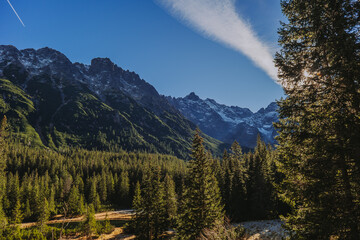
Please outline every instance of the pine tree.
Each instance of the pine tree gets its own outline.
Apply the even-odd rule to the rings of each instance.
[[[6,116],[4,116],[0,124],[0,231],[6,226],[7,222],[3,207],[3,195],[5,188],[5,174],[6,162],[5,149],[7,144],[5,138],[7,134],[6,130],[7,124],[7,120]]]
[[[241,146],[235,140],[230,149],[230,151],[226,159],[223,164],[226,168],[225,173],[225,177],[226,181],[225,186],[225,191],[226,209],[229,216],[234,220],[243,220],[247,218],[247,213],[246,215],[247,208],[246,204],[247,198],[247,189],[246,185],[248,177],[248,167],[242,152]]]
[[[43,231],[44,226],[49,219],[50,215],[49,204],[46,198],[44,196],[42,203],[42,207],[39,215],[38,222],[40,227],[40,231]]]
[[[273,204],[272,194],[273,186],[269,181],[268,170],[268,151],[267,147],[265,143],[261,141],[260,136],[258,136],[257,140],[257,144],[254,153],[248,154],[249,170],[249,177],[247,186],[248,192],[248,203],[249,219],[253,220],[257,220],[266,219],[270,217],[270,212],[276,210],[272,208]]]
[[[142,204],[141,189],[140,184],[141,183],[137,182],[135,187],[132,205],[132,209],[134,209],[135,215],[132,222],[131,222],[130,226],[135,233],[139,233],[141,230],[141,220],[142,222],[141,215],[143,210],[142,209]]]
[[[68,212],[69,216],[72,216],[81,214],[82,204],[81,199],[77,186],[73,185],[70,192],[68,199]]]
[[[168,175],[166,175],[164,180],[165,188],[165,193],[166,213],[166,220],[169,224],[170,226],[174,227],[176,222],[177,208],[177,199],[175,189],[175,184],[172,178]]]
[[[359,22],[360,2],[353,0],[334,0],[330,1],[316,0],[283,0],[281,4],[283,13],[288,19],[288,23],[283,23],[279,31],[280,37],[279,42],[282,47],[281,51],[276,55],[276,64],[279,69],[279,77],[287,95],[286,99],[279,102],[280,110],[280,123],[276,125],[279,129],[279,168],[285,177],[281,185],[282,195],[292,206],[294,210],[286,219],[287,226],[296,233],[294,239],[360,239],[360,153],[359,149],[360,139],[360,59]]]
[[[56,209],[55,202],[55,190],[54,186],[52,186],[50,191],[49,202],[49,209],[50,213],[55,213],[55,207]]]
[[[31,218],[32,214],[31,208],[30,207],[30,203],[29,199],[27,199],[25,204],[24,219],[25,219],[27,220]]]
[[[4,116],[0,124],[0,181],[0,186],[1,188],[3,184],[4,172],[6,165],[6,159],[5,152],[7,144],[6,143],[6,138],[8,134],[7,131],[7,120],[6,116]]]
[[[154,169],[155,175],[154,173],[154,177],[152,181],[152,187],[148,190],[152,189],[153,191],[151,198],[152,198],[150,205],[153,210],[152,218],[151,221],[152,221],[153,235],[154,239],[158,239],[162,238],[162,234],[167,230],[168,230],[170,222],[167,221],[167,212],[165,198],[165,194],[164,183],[161,181],[160,168],[156,168],[158,169]],[[145,203],[147,198],[145,196]]]
[[[129,204],[129,192],[130,188],[128,172],[127,171],[123,171],[121,175],[120,181],[120,185],[119,189],[120,193],[121,203],[122,206],[128,206]]]
[[[135,194],[133,202],[133,206],[135,210],[135,217],[133,225],[138,239],[160,239],[165,230],[169,227],[169,222],[167,222],[167,213],[166,208],[164,186],[160,178],[160,168],[151,168],[146,174],[143,181],[143,187],[144,188],[140,189],[138,183],[135,190]]]
[[[206,153],[203,144],[203,140],[200,134],[200,130],[197,130],[193,140],[192,149],[192,159],[189,164],[189,171],[184,194],[182,201],[182,206],[181,208],[183,212],[180,213],[178,224],[178,234],[181,239],[195,239],[200,236],[202,231],[207,228],[212,228],[216,223],[224,221],[223,207],[221,201],[220,189],[219,189],[218,184],[212,169],[211,168],[211,162]]]
[[[21,223],[22,222],[23,216],[21,209],[21,204],[19,198],[15,203],[13,208],[11,212],[11,223],[16,225]]]
[[[107,183],[106,179],[107,179],[105,172],[106,171],[102,171],[101,177],[99,183],[98,191],[100,198],[101,202],[106,202],[108,196],[106,183]]]
[[[86,218],[86,219],[83,225],[83,231],[87,237],[88,239],[92,239],[92,235],[95,233],[96,233],[97,225],[95,217],[95,210],[93,204],[89,204],[87,209]]]
[[[142,205],[141,191],[140,184],[141,183],[137,182],[135,188],[134,194],[133,201],[132,205],[133,209],[140,209]]]

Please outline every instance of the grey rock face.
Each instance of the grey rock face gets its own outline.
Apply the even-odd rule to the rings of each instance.
[[[0,45],[0,77],[15,78],[12,76],[6,76],[13,68],[22,69],[22,72],[27,75],[29,80],[32,76],[44,74],[57,79],[57,87],[61,88],[65,82],[77,85],[81,84],[86,86],[98,95],[102,100],[109,91],[119,90],[135,100],[141,105],[158,114],[165,112],[178,113],[178,111],[173,107],[157,92],[155,88],[144,80],[140,78],[138,74],[123,69],[115,64],[108,58],[96,58],[92,59],[91,64],[87,65],[79,63],[73,63],[63,54],[58,51],[47,47],[36,50],[30,49],[19,50],[13,46],[9,45]],[[19,83],[26,85],[26,82]]]
[[[277,134],[272,123],[278,121],[277,104],[274,102],[269,104],[266,108],[262,108],[254,114],[250,109],[233,106],[228,106],[218,103],[214,100],[209,98],[204,100],[200,98],[193,92],[183,98],[177,98],[167,97],[168,101],[182,113],[187,118],[197,124],[202,131],[207,134],[226,143],[231,143],[235,140],[237,140],[241,146],[252,148],[256,145],[256,141],[258,134],[266,143],[275,144],[276,142],[274,138]]]

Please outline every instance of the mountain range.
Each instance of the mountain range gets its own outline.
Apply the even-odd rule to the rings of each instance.
[[[168,101],[182,113],[187,118],[196,124],[205,133],[217,139],[230,144],[235,140],[243,147],[251,148],[255,147],[258,134],[264,142],[274,145],[276,140],[274,138],[277,134],[272,123],[278,121],[277,104],[274,102],[270,103],[266,108],[262,108],[258,111],[254,113],[247,108],[243,108],[235,106],[228,106],[218,103],[214,100],[208,98],[204,100],[200,98],[193,92],[183,98],[179,98],[167,97]]]
[[[262,137],[270,143],[274,143],[271,121],[276,120],[275,105],[271,104],[267,108],[254,113],[247,109],[222,105],[210,99],[202,100],[192,93],[184,98],[173,98],[160,95],[153,86],[140,78],[138,74],[123,69],[115,64],[109,58],[95,58],[91,60],[91,64],[73,63],[62,53],[51,48],[31,49],[18,50],[15,46],[1,44],[0,49],[0,108],[0,114],[8,117],[13,135],[28,143],[57,149],[71,146],[109,150],[139,150],[172,154],[185,159],[189,157],[188,152],[196,125],[203,131],[206,146],[216,155],[220,154],[231,141],[237,139],[242,146],[253,147],[253,135],[260,133]]]

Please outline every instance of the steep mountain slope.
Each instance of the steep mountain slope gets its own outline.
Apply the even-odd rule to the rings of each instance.
[[[231,143],[235,140],[237,140],[241,146],[252,148],[256,145],[256,141],[258,134],[266,142],[271,144],[275,143],[274,137],[277,135],[272,123],[278,120],[277,106],[275,102],[271,103],[267,108],[261,108],[258,112],[254,113],[250,110],[246,108],[242,108],[234,106],[228,106],[218,103],[214,100],[208,98],[204,100],[200,98],[193,92],[183,98],[177,98],[167,97],[168,101],[182,113],[186,117],[193,122],[198,125],[201,130],[208,135],[227,143]]]
[[[140,78],[136,73],[123,70],[106,58],[96,58],[92,60],[90,65],[70,62],[64,54],[49,48],[19,50],[12,46],[2,46],[0,48],[0,77],[7,80],[0,80],[0,90],[10,86],[0,102],[5,107],[0,109],[0,115],[5,114],[18,108],[18,103],[12,104],[8,99],[18,99],[16,93],[21,94],[30,107],[21,117],[25,125],[33,129],[32,135],[37,136],[39,144],[54,148],[69,146],[76,146],[88,148],[111,149],[142,150],[172,154],[187,159],[193,132],[196,126],[188,120],[149,84]],[[221,142],[205,135],[208,146],[212,148],[213,152],[219,153]],[[17,116],[11,114],[10,120],[13,129],[26,136],[26,131],[17,124]],[[30,139],[34,143],[34,136]]]

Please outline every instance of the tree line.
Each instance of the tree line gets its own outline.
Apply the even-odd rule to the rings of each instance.
[[[240,228],[231,227],[227,222],[237,222],[249,220],[269,219],[278,218],[280,214],[286,214],[290,209],[277,195],[277,190],[272,182],[280,182],[282,177],[276,169],[274,151],[271,146],[268,146],[258,138],[257,146],[253,152],[243,153],[238,143],[234,142],[229,151],[225,151],[222,159],[215,159],[205,149],[198,131],[194,137],[192,148],[191,159],[187,165],[188,169],[177,192],[175,188],[175,184],[169,176],[162,177],[157,167],[153,166],[142,183],[137,183],[133,204],[135,212],[135,219],[128,229],[136,233],[139,239],[161,239],[165,237],[165,232],[170,229],[175,229],[176,237],[180,239],[190,239],[206,238],[214,239],[215,234],[217,239],[241,239],[243,232]]]
[[[30,147],[11,140],[11,136],[6,129],[6,117],[3,118],[1,133],[1,198],[0,211],[2,223],[15,224],[34,221],[45,222],[52,216],[63,213],[65,204],[68,216],[76,216],[86,213],[90,204],[96,212],[117,208],[131,208],[134,201],[140,198],[150,200],[149,210],[158,207],[165,207],[166,213],[163,218],[157,221],[166,221],[165,227],[174,227],[178,222],[178,215],[185,207],[184,196],[196,193],[192,190],[187,190],[189,185],[199,185],[190,181],[198,177],[186,177],[194,172],[191,168],[193,161],[187,162],[172,156],[156,154],[140,153],[90,151],[81,149],[63,149],[59,151]],[[216,181],[217,191],[210,198],[218,197],[225,214],[234,221],[273,218],[283,211],[271,182],[275,178],[277,173],[273,160],[273,149],[259,140],[257,147],[254,152],[242,153],[240,146],[235,142],[229,152],[225,152],[222,159],[213,158],[210,153],[203,150],[201,158],[206,160],[207,171],[202,177],[209,175],[211,180],[207,179],[208,184],[213,185],[212,181]],[[197,140],[202,143],[196,148],[203,148],[201,136],[196,135]],[[156,222],[156,226],[163,225]]]

